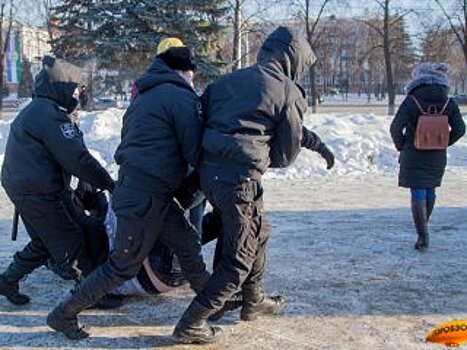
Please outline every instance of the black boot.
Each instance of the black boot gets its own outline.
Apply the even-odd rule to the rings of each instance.
[[[246,321],[251,321],[256,320],[258,316],[265,315],[277,315],[281,313],[285,306],[285,300],[280,296],[265,296],[261,287],[259,284],[251,284],[253,285],[243,286],[243,303],[240,315],[241,320]]]
[[[237,293],[233,295],[232,299],[226,301],[223,307],[208,317],[208,320],[213,321],[215,321],[221,318],[226,312],[235,310],[236,309],[242,306],[243,302],[243,298],[241,293]]]
[[[117,285],[106,283],[106,280],[102,278],[101,270],[99,268],[85,278],[86,279],[76,285],[75,288],[66,299],[61,302],[58,306],[54,308],[47,318],[47,322],[48,326],[57,331],[65,334],[69,339],[76,340],[88,337],[90,335],[78,324],[78,314],[82,311],[91,306],[96,304],[101,298],[105,296],[107,290],[113,290]]]
[[[412,213],[415,226],[418,236],[417,240],[414,246],[414,249],[419,250],[423,250],[429,246],[429,235],[427,229],[427,205],[426,200],[412,200],[411,205]]]
[[[70,296],[63,301],[48,314],[46,322],[48,326],[58,332],[62,332],[66,337],[72,340],[77,340],[89,337],[89,335],[79,323],[77,316],[82,310],[86,308],[86,305],[81,304],[74,294],[70,294]]]
[[[221,328],[210,326],[206,320],[213,312],[213,310],[204,307],[195,300],[193,301],[186,310],[173,331],[173,336],[178,342],[188,344],[194,343],[197,344],[205,344],[217,341],[222,332]]]
[[[432,212],[434,208],[435,202],[435,198],[427,198],[426,203],[427,218],[427,222],[428,222],[431,216]]]
[[[19,282],[25,275],[21,269],[21,267],[15,262],[11,263],[3,274],[0,274],[0,295],[4,296],[12,303],[16,305],[24,305],[29,303],[30,299],[28,296],[19,292]]]
[[[0,277],[0,295],[4,296],[12,303],[16,305],[24,305],[29,303],[30,299],[28,296],[19,292],[19,282],[9,282],[3,273]]]

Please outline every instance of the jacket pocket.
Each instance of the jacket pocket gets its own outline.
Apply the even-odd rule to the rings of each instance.
[[[149,194],[124,188],[116,188],[113,195],[112,202],[112,207],[114,211],[117,216],[123,216],[129,218],[133,218],[140,219],[146,217],[152,205],[152,198]]]

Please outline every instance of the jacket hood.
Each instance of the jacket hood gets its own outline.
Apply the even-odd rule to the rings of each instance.
[[[299,36],[290,28],[281,26],[271,33],[264,42],[258,54],[257,59],[258,63],[263,65],[272,64],[278,65],[286,76],[296,82],[300,79],[304,72],[312,66],[316,61],[316,56],[308,43],[303,37]]]
[[[431,103],[435,104],[441,101],[445,101],[448,97],[449,88],[443,85],[439,84],[427,84],[418,86],[412,90],[411,90],[410,94],[414,95],[418,100],[427,103]]]
[[[48,56],[45,56],[42,62],[44,66],[37,76],[34,83],[34,97],[45,97],[53,100],[60,106],[64,108],[70,113],[76,106],[76,101],[72,96],[77,86],[84,83],[81,69],[65,61]]]
[[[169,83],[192,90],[188,83],[178,74],[173,70],[160,58],[156,57],[152,64],[146,73],[136,80],[135,84],[139,93],[149,90],[158,85]]]
[[[431,85],[435,85],[444,87],[445,89],[449,90],[450,83],[448,79],[445,77],[440,76],[431,74],[422,74],[410,80],[404,88],[405,93],[408,94],[412,92],[415,89],[421,86]]]

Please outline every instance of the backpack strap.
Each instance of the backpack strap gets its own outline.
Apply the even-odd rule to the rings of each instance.
[[[413,100],[422,114],[424,114],[426,113],[423,109],[419,102],[418,101],[415,97],[416,96],[410,95]],[[448,97],[444,105],[439,113],[440,114],[442,115],[447,107],[449,103],[450,98]]]
[[[422,107],[418,101],[415,97],[414,95],[410,95],[413,100],[418,108],[422,114],[425,114],[425,112]]]
[[[449,97],[448,97],[441,111],[440,112],[441,116],[443,114],[449,103],[450,99]]]

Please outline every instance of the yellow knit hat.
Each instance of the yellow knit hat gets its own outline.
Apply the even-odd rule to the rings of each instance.
[[[181,47],[185,46],[181,40],[175,37],[170,37],[165,39],[164,39],[158,44],[157,49],[156,55],[162,54],[164,52],[170,48],[175,47]]]

